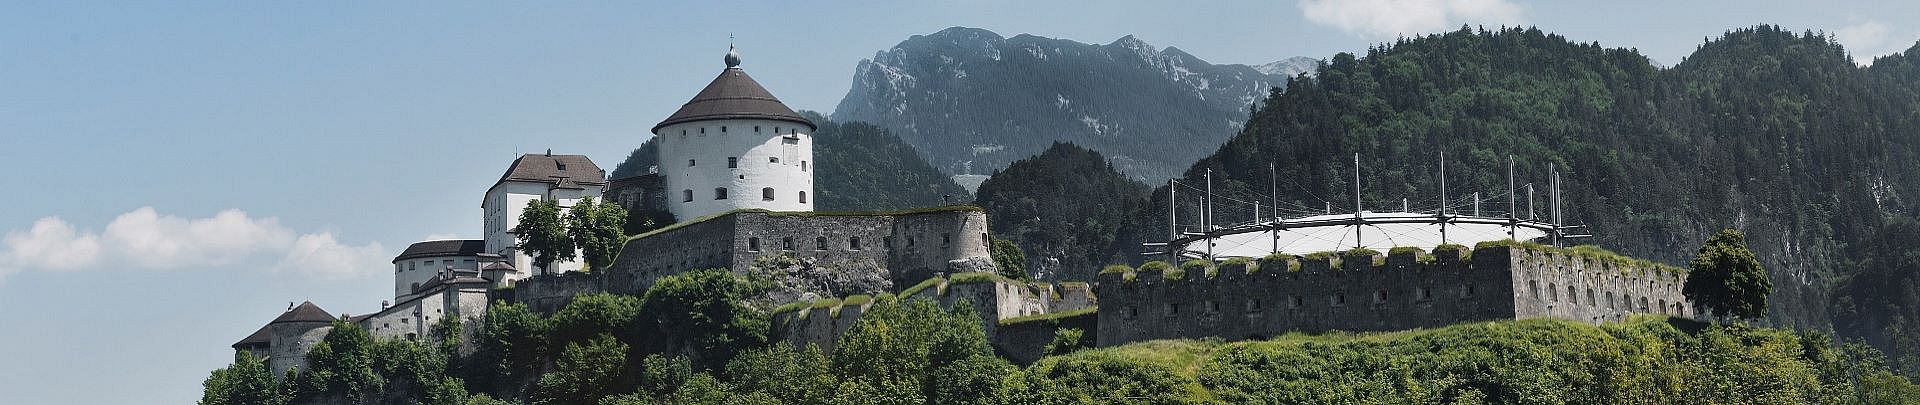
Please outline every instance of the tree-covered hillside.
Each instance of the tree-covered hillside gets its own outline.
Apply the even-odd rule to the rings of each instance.
[[[1042,279],[1091,280],[1096,269],[1105,264],[1123,261],[1138,249],[1137,244],[1117,237],[1134,233],[1130,217],[1141,208],[1147,187],[1119,172],[1102,154],[1067,143],[1056,143],[1038,155],[1017,161],[990,176],[979,188],[976,203],[987,211],[992,232],[1019,245],[1029,259],[1034,275]]]
[[[1022,368],[995,356],[970,305],[946,311],[930,300],[880,296],[840,338],[832,354],[765,340],[766,313],[737,302],[754,287],[720,269],[673,276],[640,298],[604,295],[584,296],[550,318],[531,313],[523,306],[502,304],[488,309],[475,356],[457,355],[456,345],[373,339],[352,323],[338,323],[303,367],[277,381],[260,360],[246,355],[207,378],[202,404],[420,403],[425,404],[1014,404],[1579,403],[1823,403],[1920,404],[1920,387],[1885,368],[1877,352],[1862,345],[1833,346],[1825,335],[1736,326],[1714,326],[1650,316],[1602,326],[1552,319],[1490,322],[1384,334],[1287,335],[1264,341],[1160,340],[1092,350],[1064,343],[1033,364]],[[677,348],[698,348],[693,359]]]
[[[1504,193],[1507,155],[1516,158],[1520,181],[1544,186],[1549,163],[1562,168],[1567,223],[1591,225],[1595,243],[1637,256],[1673,263],[1683,262],[1693,246],[1724,226],[1742,229],[1777,282],[1770,319],[1779,324],[1823,328],[1829,324],[1827,291],[1856,269],[1864,244],[1890,215],[1912,215],[1906,196],[1920,186],[1920,167],[1911,163],[1920,143],[1912,117],[1920,103],[1914,102],[1911,80],[1903,87],[1877,83],[1900,81],[1894,67],[1863,69],[1853,64],[1843,49],[1829,37],[1763,26],[1733,31],[1708,42],[1672,69],[1659,69],[1637,52],[1572,41],[1534,29],[1469,30],[1409,39],[1367,50],[1364,55],[1338,54],[1314,76],[1295,78],[1259,106],[1241,134],[1185,172],[1184,179],[1197,184],[1209,168],[1221,193],[1264,196],[1274,192],[1268,166],[1274,164],[1283,206],[1320,208],[1329,200],[1342,207],[1352,200],[1351,154],[1361,154],[1364,198],[1374,210],[1397,210],[1401,198],[1427,202],[1420,210],[1438,205],[1438,153],[1448,155],[1448,186],[1456,205],[1470,192]],[[1250,207],[1219,207],[1216,217],[1245,218]],[[1165,227],[1165,213],[1148,211],[1142,221]],[[1149,207],[1165,206],[1161,189]]]
[[[815,178],[816,208],[823,211],[856,211],[904,209],[939,205],[951,202],[968,201],[968,192],[929,165],[917,151],[883,128],[862,122],[834,123],[816,112],[802,111],[803,115],[820,127],[813,133],[815,144]],[[644,174],[647,167],[657,163],[657,145],[651,137],[615,168],[609,178],[616,178]]]

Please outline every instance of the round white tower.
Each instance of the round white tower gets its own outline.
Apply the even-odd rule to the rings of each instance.
[[[659,170],[667,197],[668,210],[682,221],[736,209],[753,208],[777,211],[811,211],[814,203],[812,138],[813,124],[783,104],[743,71],[738,53],[730,48],[725,60],[727,66],[720,75],[677,111],[651,129],[658,138]]]

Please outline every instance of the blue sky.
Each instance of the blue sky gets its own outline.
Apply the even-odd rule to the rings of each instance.
[[[0,322],[0,390],[10,403],[186,403],[195,401],[206,373],[229,362],[231,344],[276,315],[291,301],[310,300],[335,313],[372,311],[391,293],[386,262],[409,243],[428,238],[479,236],[481,195],[517,153],[586,153],[608,170],[648,136],[648,130],[717,74],[731,34],[756,78],[792,107],[828,112],[847,91],[855,63],[908,37],[961,25],[1104,44],[1129,33],[1157,46],[1175,46],[1215,63],[1262,63],[1293,56],[1322,58],[1410,34],[1448,30],[1464,24],[1529,24],[1579,40],[1639,49],[1665,64],[1676,63],[1699,43],[1730,28],[1766,23],[1835,33],[1860,60],[1905,49],[1920,38],[1920,6],[1911,2],[1650,1],[1536,2],[1513,0],[1413,0],[1154,2],[1119,1],[903,1],[832,2],[738,1],[554,4],[468,2],[166,3],[57,1],[0,3],[0,178]]]

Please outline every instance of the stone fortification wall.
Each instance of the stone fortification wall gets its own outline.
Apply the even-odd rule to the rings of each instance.
[[[734,233],[737,216],[729,214],[679,223],[629,240],[623,247],[608,275],[606,287],[609,292],[639,296],[659,277],[695,269],[710,268],[731,268],[735,258]]]
[[[1190,272],[1176,278],[1152,271],[1102,272],[1096,291],[1108,305],[1099,315],[1098,345],[1107,346],[1152,339],[1217,337],[1229,339],[1263,338],[1291,332],[1384,331],[1434,327],[1463,322],[1548,316],[1594,322],[1619,320],[1629,313],[1659,311],[1605,310],[1604,291],[1619,291],[1636,298],[1650,295],[1655,304],[1680,302],[1678,288],[1684,277],[1649,265],[1601,261],[1561,251],[1545,251],[1513,246],[1480,247],[1464,260],[1454,251],[1444,251],[1426,260],[1409,251],[1383,258],[1376,255],[1331,257],[1325,255],[1266,262],[1252,273],[1239,266],[1223,266],[1212,276]],[[1583,303],[1575,307],[1546,294],[1550,285],[1563,291],[1573,284]],[[1601,298],[1599,305],[1583,304],[1588,288]],[[1533,300],[1530,285],[1539,285],[1543,299]]]
[[[1007,279],[988,273],[966,273],[947,278],[934,278],[903,291],[902,300],[926,299],[935,301],[943,308],[950,309],[964,301],[980,316],[984,332],[1001,352],[1035,352],[1052,338],[1049,325],[1046,339],[1033,348],[1024,347],[1038,332],[1030,331],[1007,340],[1008,347],[1003,348],[999,338],[1002,320],[1042,316],[1048,314],[1078,311],[1093,308],[1097,303],[1086,283],[1029,283]],[[789,342],[797,347],[813,344],[830,353],[836,340],[870,307],[871,300],[863,298],[843,301],[826,300],[806,305],[785,307],[773,315],[773,340]],[[1037,328],[1030,324],[1021,330]],[[1086,333],[1092,333],[1095,329],[1087,328]]]
[[[891,232],[889,269],[896,283],[923,281],[942,273],[951,274],[981,271],[993,271],[990,258],[987,222],[984,212],[974,210],[970,211],[939,211],[896,216]]]
[[[1367,256],[1299,258],[1265,262],[1251,273],[1239,266],[1224,266],[1213,276],[1191,271],[1178,279],[1149,271],[1134,273],[1103,272],[1095,290],[1107,305],[1099,315],[1098,344],[1105,346],[1152,339],[1218,337],[1232,340],[1270,337],[1292,331],[1313,333],[1333,330],[1378,331],[1442,326],[1464,321],[1512,318],[1511,277],[1501,267],[1467,262],[1449,254],[1424,263],[1407,254],[1384,265],[1374,265],[1379,256]]]
[[[1052,342],[1059,330],[1069,328],[1081,330],[1083,343],[1097,344],[1098,314],[1090,307],[1088,311],[1075,311],[1059,313],[1057,317],[1045,316],[1008,319],[1000,321],[995,334],[990,337],[990,341],[998,354],[1020,365],[1029,365],[1045,356],[1045,346]]]
[[[1524,249],[1493,250],[1491,256],[1503,256],[1509,267],[1514,269],[1514,306],[1517,318],[1552,317],[1592,322],[1618,322],[1635,313],[1648,313],[1691,318],[1695,313],[1681,291],[1685,278],[1684,274],[1667,269],[1614,261],[1595,260],[1579,256]]]
[[[384,339],[421,339],[430,337],[435,323],[442,321],[444,317],[458,317],[462,320],[463,352],[470,353],[488,304],[488,284],[459,284],[426,291],[412,298],[398,303],[356,322],[373,336]]]
[[[853,303],[825,302],[775,314],[772,320],[772,340],[776,342],[786,342],[799,349],[813,344],[824,353],[832,353],[840,336],[844,335],[872,304],[870,299]]]
[[[564,308],[578,295],[598,293],[609,291],[605,273],[599,272],[572,272],[555,275],[543,275],[526,278],[517,282],[512,292],[514,301],[527,305],[530,310],[544,314],[553,314]],[[613,291],[617,293],[639,295],[634,291]]]
[[[986,214],[973,207],[943,207],[921,211],[892,213],[846,213],[738,211],[679,224],[629,240],[612,269],[608,287],[616,292],[638,295],[661,276],[702,268],[726,268],[742,274],[758,259],[788,254],[824,266],[867,266],[887,269],[896,284],[903,280],[919,281],[943,272],[992,270],[986,242]]]
[[[289,369],[306,366],[306,355],[333,329],[330,322],[284,322],[271,325],[270,352],[268,364],[275,377],[284,376]]]

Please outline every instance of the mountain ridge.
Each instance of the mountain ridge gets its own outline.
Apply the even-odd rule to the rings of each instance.
[[[1166,178],[1239,130],[1251,105],[1285,82],[1287,76],[1265,73],[1249,65],[1209,63],[1176,47],[1159,48],[1131,34],[1101,45],[1025,34],[1006,37],[980,28],[952,27],[928,35],[915,35],[857,64],[850,89],[831,115],[835,121],[862,121],[885,127],[927,155],[931,163],[950,175],[982,175],[1039,152],[1055,141],[1073,142],[1108,155],[1122,171],[1136,178]]]

